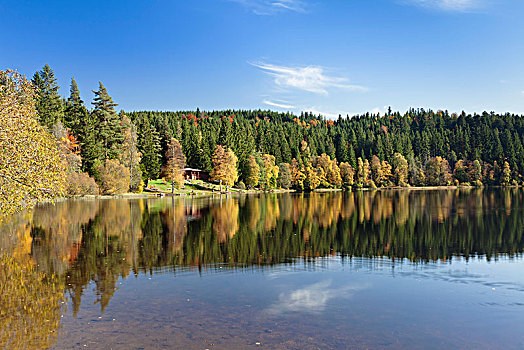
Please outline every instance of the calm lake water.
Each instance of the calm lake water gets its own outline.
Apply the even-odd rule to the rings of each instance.
[[[443,348],[524,349],[524,190],[485,190],[383,191],[347,193],[277,194],[234,197],[74,200],[39,206],[33,211],[15,217],[0,229],[0,253],[5,257],[0,267],[0,279],[4,275],[0,291],[0,348],[32,348],[36,347],[118,349],[178,348],[183,349],[299,349],[392,348],[439,349]],[[22,268],[16,275],[4,261],[6,256]],[[14,288],[25,275],[24,288]],[[15,305],[22,300],[30,312]]]

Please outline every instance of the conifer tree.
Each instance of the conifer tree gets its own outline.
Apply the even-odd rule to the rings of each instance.
[[[77,83],[76,83],[74,76],[71,80],[70,95],[65,104],[64,115],[64,124],[75,136],[79,136],[81,132],[81,127],[82,120],[88,112],[84,104],[84,102],[81,98]]]
[[[63,121],[64,118],[62,101],[60,96],[58,93],[59,87],[56,80],[54,72],[47,63],[41,71],[36,72],[33,77],[32,82],[37,91],[36,102],[35,106],[37,111],[40,124],[51,130],[54,124],[58,121]]]
[[[155,128],[150,125],[150,121],[146,119],[140,129],[141,136],[139,139],[139,149],[142,154],[141,169],[143,178],[145,181],[158,178],[162,164],[160,138]]]
[[[290,165],[287,163],[281,163],[280,165],[279,163],[278,180],[278,185],[280,188],[289,189],[291,186],[292,179],[291,176]]]
[[[114,108],[118,105],[113,101],[102,82],[99,82],[99,87],[98,91],[92,91],[95,95],[93,104],[94,106],[92,113],[97,121],[97,137],[100,141],[100,145],[103,147],[102,152],[103,160],[117,158],[119,151],[119,144],[123,141],[124,137],[121,128],[121,122],[119,117]]]

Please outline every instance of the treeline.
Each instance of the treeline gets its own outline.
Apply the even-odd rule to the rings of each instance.
[[[68,184],[83,183],[77,191],[93,186],[93,177],[103,193],[116,193],[128,190],[139,191],[148,180],[164,177],[173,181],[173,186],[180,186],[183,181],[179,170],[186,166],[210,172],[211,178],[229,186],[269,189],[276,188],[293,188],[299,190],[312,190],[318,188],[464,185],[522,185],[524,169],[524,119],[521,115],[486,113],[481,115],[451,114],[446,111],[412,109],[403,114],[389,110],[386,114],[368,114],[330,120],[308,113],[297,115],[259,110],[191,111],[169,112],[116,112],[114,103],[102,83],[94,93],[93,108],[89,111],[81,99],[76,82],[72,79],[69,97],[65,100],[60,98],[53,71],[47,65],[31,79],[38,91],[36,107],[40,121],[64,141],[64,152],[69,152],[71,180]]]
[[[523,146],[524,120],[522,116],[509,114],[502,115],[485,113],[481,115],[451,114],[445,111],[436,112],[413,108],[404,114],[388,112],[384,115],[368,114],[334,120],[329,120],[305,112],[298,117],[291,114],[266,111],[238,111],[132,112],[127,114],[137,126],[140,148],[144,155],[142,165],[147,178],[159,177],[163,151],[170,137],[179,139],[189,167],[212,171],[215,167],[213,161],[217,144],[229,149],[237,156],[238,184],[263,188],[290,187],[300,190],[310,190],[320,187],[344,187],[433,186],[465,184],[477,185],[521,185],[524,168],[524,153]]]

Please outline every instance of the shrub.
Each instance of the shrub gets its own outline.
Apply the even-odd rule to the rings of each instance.
[[[101,194],[108,195],[112,195],[125,193],[129,190],[130,180],[130,174],[129,169],[124,166],[117,160],[111,159],[113,160],[106,160],[104,165],[98,167],[100,181],[99,185]]]
[[[67,175],[66,194],[68,196],[77,196],[94,195],[98,195],[99,191],[98,185],[96,184],[95,180],[86,173],[70,173]]]
[[[243,190],[247,189],[246,188],[245,184],[243,184],[245,183],[241,181],[237,183],[236,188]]]

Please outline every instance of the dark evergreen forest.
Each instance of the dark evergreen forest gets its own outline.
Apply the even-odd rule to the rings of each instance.
[[[408,161],[409,181],[412,185],[417,185],[416,168],[424,170],[432,158],[440,157],[449,162],[449,171],[454,171],[455,177],[464,182],[483,179],[486,184],[503,183],[503,168],[506,161],[510,169],[510,179],[520,181],[524,168],[523,138],[524,128],[524,117],[519,115],[487,113],[470,115],[420,109],[411,109],[405,113],[391,112],[381,115],[370,114],[340,117],[335,121],[307,113],[297,116],[287,113],[258,110],[195,111],[163,112],[144,111],[127,113],[137,126],[141,151],[143,152],[144,168],[150,178],[158,176],[162,153],[159,149],[166,146],[170,136],[180,140],[189,166],[210,171],[213,151],[218,144],[230,147],[239,159],[240,178],[245,180],[248,155],[255,153],[274,155],[276,163],[291,163],[293,158],[304,163],[304,153],[301,149],[301,143],[306,140],[311,158],[325,154],[338,161],[349,163],[353,169],[358,169],[358,158],[371,161],[375,154],[380,160],[395,164],[394,153],[399,153]],[[476,159],[482,165],[480,178],[469,177],[472,170],[466,167],[464,176],[455,170],[457,165],[473,164]]]

